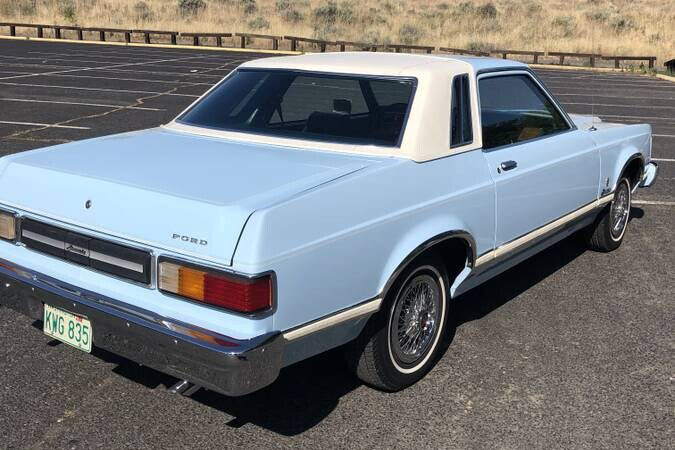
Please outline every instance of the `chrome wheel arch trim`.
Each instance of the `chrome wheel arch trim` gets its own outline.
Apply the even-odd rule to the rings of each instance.
[[[392,272],[384,286],[379,297],[383,299],[387,296],[390,289],[400,275],[408,266],[412,261],[423,253],[436,245],[451,239],[459,239],[463,241],[467,247],[469,255],[467,256],[466,267],[473,269],[476,265],[476,244],[474,238],[469,232],[462,230],[451,230],[439,234],[427,240],[420,244],[407,255],[399,264],[396,269]]]

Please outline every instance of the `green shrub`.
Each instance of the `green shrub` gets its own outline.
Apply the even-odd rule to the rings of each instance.
[[[605,23],[609,20],[610,14],[608,13],[609,12],[596,10],[597,11],[591,11],[586,13],[586,17],[589,21],[601,23]]]
[[[305,18],[304,14],[294,9],[290,9],[281,13],[281,15],[284,20],[291,23],[297,23],[302,22]]]
[[[206,4],[204,0],[178,0],[178,6],[180,11],[183,16],[195,15],[201,12],[206,9]]]
[[[141,0],[134,5],[134,11],[138,19],[142,21],[148,21],[152,20],[154,16],[152,11],[148,4],[145,1]]]
[[[35,14],[36,10],[36,0],[25,0],[18,3],[18,10],[21,15],[27,16],[31,16]]]
[[[334,0],[329,0],[328,2],[318,8],[314,9],[313,14],[315,21],[325,24],[333,25],[339,22],[344,23],[353,23],[355,16],[351,3],[343,3],[339,4]]]
[[[259,16],[254,19],[248,22],[249,28],[256,30],[266,29],[269,27],[270,23],[264,18],[260,16]]]
[[[618,33],[629,29],[634,28],[634,24],[631,19],[620,16],[616,16],[611,18],[609,22],[610,27],[611,27]]]
[[[484,19],[496,19],[498,12],[496,6],[491,2],[490,2],[476,8],[476,12],[478,16]]]
[[[76,17],[76,8],[75,4],[73,0],[60,0],[58,6],[59,13],[68,21],[74,22]]]
[[[290,0],[276,0],[275,4],[276,10],[280,15],[286,22],[294,23],[298,23],[304,20],[304,15],[295,7],[300,6],[301,2]]]
[[[401,43],[409,45],[418,43],[419,41],[425,34],[423,29],[414,25],[403,25],[399,30],[398,36]]]
[[[558,28],[562,31],[563,36],[567,37],[571,37],[576,29],[576,23],[574,17],[570,16],[557,16],[552,20],[552,25]]]
[[[453,10],[453,15],[458,16],[462,16],[473,15],[475,12],[475,7],[473,3],[469,1],[463,1],[456,6],[454,12]]]
[[[258,8],[257,5],[256,0],[240,0],[240,4],[246,14],[252,14],[256,12]]]

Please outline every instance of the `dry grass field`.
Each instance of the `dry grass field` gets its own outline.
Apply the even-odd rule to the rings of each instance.
[[[363,42],[421,44],[481,50],[500,48],[531,50],[566,51],[629,55],[657,55],[659,67],[664,61],[675,57],[675,0],[409,0],[102,0],[0,0],[0,21],[20,21],[39,23],[64,23],[88,26],[124,27],[212,32],[249,32],[267,34],[292,35],[332,40],[339,39]]]

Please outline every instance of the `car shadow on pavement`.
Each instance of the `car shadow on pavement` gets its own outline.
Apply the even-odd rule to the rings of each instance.
[[[292,436],[305,432],[323,421],[338,405],[342,397],[363,385],[347,371],[339,348],[282,369],[276,382],[264,389],[242,397],[228,397],[202,388],[191,396],[191,400],[220,411],[232,417],[226,424],[236,429],[249,423],[285,436]],[[454,300],[454,306],[441,357],[453,340],[457,328],[463,324],[486,316],[571,262],[588,250],[581,233],[576,233],[489,281]],[[118,364],[114,372],[151,389],[161,389],[172,385],[179,380],[149,368],[142,367],[123,358],[104,351],[96,351],[99,357]],[[641,218],[643,214],[639,207],[631,210],[631,218]]]

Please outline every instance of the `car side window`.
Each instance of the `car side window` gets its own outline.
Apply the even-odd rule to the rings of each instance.
[[[479,89],[482,129],[483,148],[488,149],[526,141],[570,129],[570,127],[558,110],[531,77],[519,74],[490,77],[479,79]]]
[[[469,81],[468,74],[463,74],[454,77],[452,84],[451,114],[450,121],[451,134],[450,147],[452,148],[468,144],[473,141],[473,133],[471,115],[471,105],[469,89]]]

